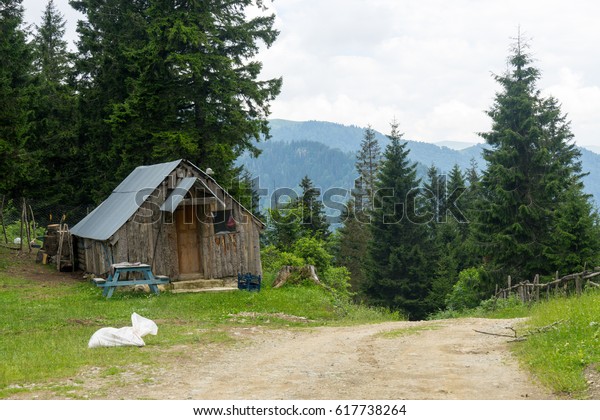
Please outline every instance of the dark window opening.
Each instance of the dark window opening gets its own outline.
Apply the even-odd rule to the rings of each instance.
[[[220,211],[213,212],[213,222],[214,230],[215,234],[219,233],[236,232],[237,223],[233,217],[233,213],[232,210],[226,210]]]

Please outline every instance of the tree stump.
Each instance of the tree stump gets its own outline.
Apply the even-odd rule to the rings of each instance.
[[[287,283],[292,274],[297,273],[300,281],[309,280],[318,285],[322,285],[316,273],[316,268],[312,265],[306,265],[301,267],[291,266],[285,266],[280,269],[278,273],[276,278],[273,283],[273,288],[279,288]]]

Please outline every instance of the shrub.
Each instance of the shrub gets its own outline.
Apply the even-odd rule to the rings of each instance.
[[[261,259],[264,271],[268,273],[277,273],[282,267],[287,265],[294,266],[301,266],[306,264],[306,261],[301,257],[289,252],[281,251],[274,246],[271,245],[264,248],[261,253]]]
[[[306,264],[313,265],[316,267],[318,276],[322,276],[330,266],[332,261],[332,257],[325,248],[324,242],[318,239],[310,237],[302,237],[293,246],[293,254],[297,257],[302,258]]]
[[[449,309],[458,311],[477,307],[481,300],[482,276],[481,271],[483,270],[476,268],[468,268],[460,272],[458,282],[453,286],[452,290],[446,299],[446,304]]]
[[[351,297],[350,286],[350,274],[349,270],[345,267],[328,267],[320,278],[323,283],[333,289],[337,292],[342,296],[347,297]]]

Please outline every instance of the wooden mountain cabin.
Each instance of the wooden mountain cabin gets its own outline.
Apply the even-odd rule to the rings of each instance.
[[[224,190],[214,179],[188,161],[179,160],[155,165],[138,167],[116,187],[110,196],[70,231],[76,239],[80,269],[98,276],[107,273],[113,263],[126,262],[139,262],[150,264],[155,274],[168,276],[172,281],[212,279],[235,280],[238,273],[250,273],[262,275],[259,235],[265,225]]]

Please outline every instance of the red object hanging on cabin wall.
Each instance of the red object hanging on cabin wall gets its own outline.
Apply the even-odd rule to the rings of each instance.
[[[231,214],[228,220],[226,225],[228,229],[233,230],[231,229],[235,229],[236,225],[236,224],[235,220]]]

